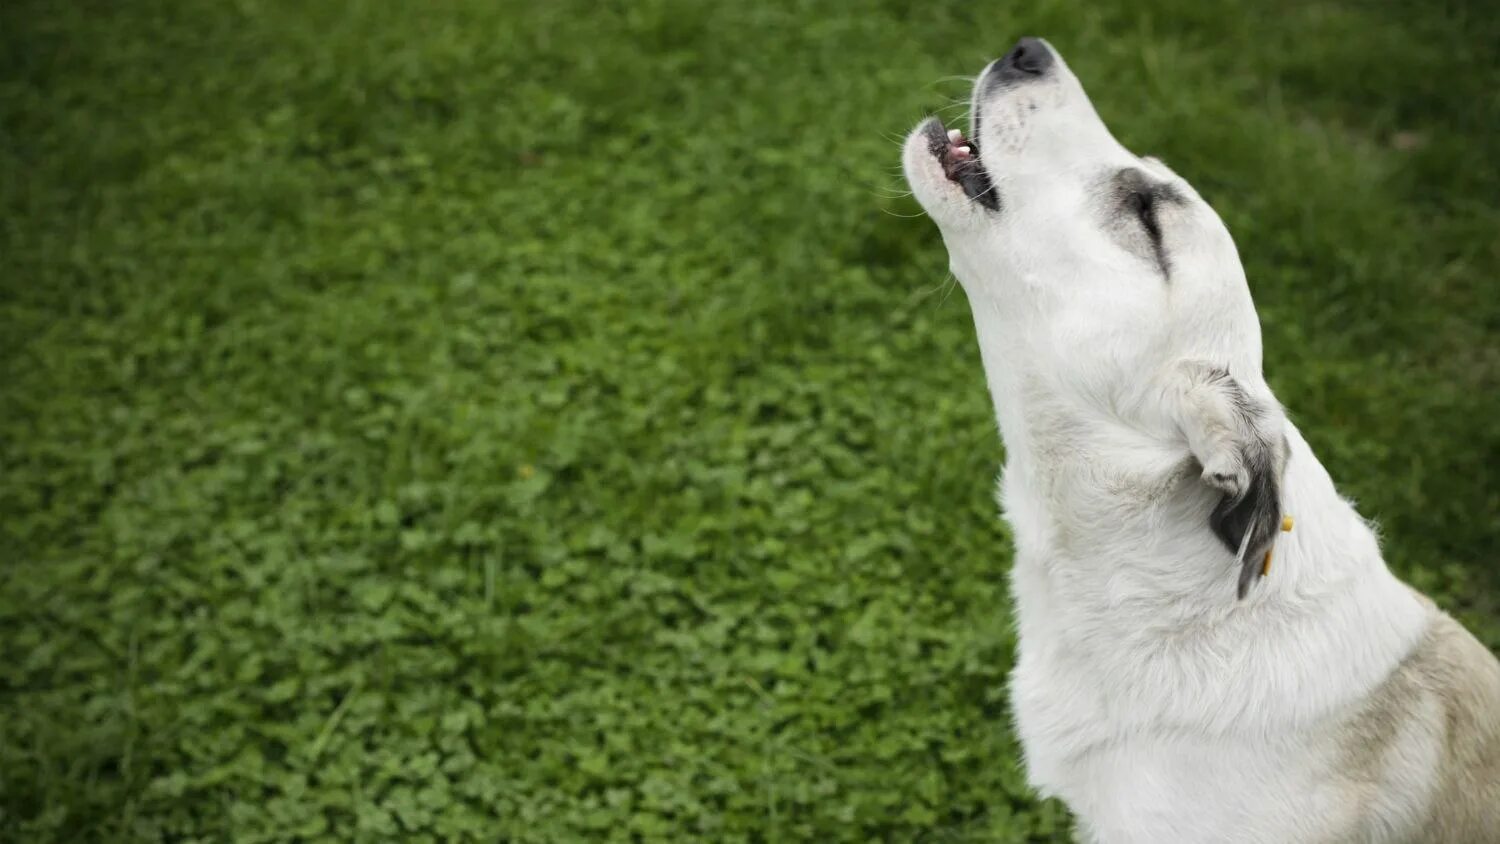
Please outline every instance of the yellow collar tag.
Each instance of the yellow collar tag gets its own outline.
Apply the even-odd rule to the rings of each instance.
[[[1261,574],[1262,577],[1267,576],[1270,570],[1274,547],[1266,552],[1263,563]],[[1281,532],[1289,532],[1293,529],[1294,523],[1294,518],[1290,515],[1285,515],[1281,523]]]

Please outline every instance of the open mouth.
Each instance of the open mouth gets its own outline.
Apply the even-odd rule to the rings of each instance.
[[[938,118],[934,117],[927,121],[924,128],[930,153],[938,159],[947,178],[961,187],[966,196],[992,210],[998,210],[998,201],[988,174],[980,160],[980,151],[977,140],[966,138],[960,129],[946,129]]]

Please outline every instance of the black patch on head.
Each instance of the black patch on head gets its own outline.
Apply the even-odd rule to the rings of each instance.
[[[1126,168],[1114,174],[1110,188],[1114,201],[1112,205],[1131,217],[1146,235],[1152,258],[1165,279],[1170,280],[1170,257],[1165,245],[1160,218],[1160,211],[1164,206],[1181,202],[1184,197],[1172,184],[1152,180],[1145,172],[1137,168]]]

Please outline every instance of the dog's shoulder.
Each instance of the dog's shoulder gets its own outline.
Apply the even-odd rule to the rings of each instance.
[[[1429,840],[1446,842],[1500,840],[1500,661],[1464,627],[1444,612],[1438,611],[1411,667],[1420,685],[1438,701],[1443,717],[1443,743],[1439,790],[1429,813]]]
[[[1393,815],[1404,815],[1419,837],[1411,840],[1434,842],[1500,841],[1500,661],[1464,627],[1422,595],[1431,619],[1425,634],[1391,677],[1370,695],[1345,739],[1344,775],[1356,780],[1387,785],[1376,792],[1369,817],[1385,817],[1391,829],[1406,826]],[[1396,807],[1391,798],[1409,797],[1415,792],[1427,792],[1425,806]],[[1422,783],[1405,781],[1418,773],[1425,773]]]

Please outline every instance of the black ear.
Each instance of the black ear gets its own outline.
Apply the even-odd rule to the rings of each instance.
[[[1240,568],[1237,590],[1242,599],[1264,566],[1281,524],[1281,480],[1289,453],[1285,416],[1263,383],[1257,393],[1251,393],[1224,367],[1204,360],[1186,359],[1176,363],[1163,395],[1185,438],[1187,447],[1202,468],[1201,481],[1221,495],[1209,517],[1209,527],[1234,555]]]
[[[1241,566],[1237,589],[1238,598],[1243,599],[1257,576],[1264,571],[1265,557],[1271,550],[1282,521],[1280,478],[1286,449],[1282,442],[1267,442],[1252,436],[1242,447],[1243,464],[1248,474],[1248,481],[1238,495],[1225,494],[1210,515],[1209,525],[1218,537],[1236,557]]]

